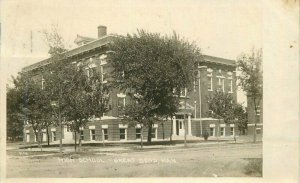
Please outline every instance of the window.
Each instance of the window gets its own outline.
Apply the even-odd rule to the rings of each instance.
[[[126,130],[127,129],[124,128],[120,129],[120,140],[126,140]]]
[[[45,89],[45,80],[42,75],[42,81],[41,82],[42,86],[42,90]]]
[[[225,136],[225,127],[220,127],[220,136]]]
[[[108,129],[102,129],[103,137],[104,140],[108,140]]]
[[[218,84],[220,88],[221,88],[223,92],[225,91],[224,84],[224,78],[222,77],[218,77]]]
[[[118,97],[117,101],[118,103],[118,114],[119,116],[123,116],[124,115],[124,111],[126,103],[126,101],[125,97]]]
[[[151,137],[152,138],[156,138],[156,134],[157,128],[152,128]]]
[[[101,64],[100,68],[101,76],[102,83],[106,83],[107,82],[106,77],[106,73],[104,72],[104,68]]]
[[[104,65],[107,64],[107,59],[106,61],[107,55],[106,54],[102,54],[99,56],[100,64],[100,65]]]
[[[95,130],[90,130],[91,140],[95,140]]]
[[[213,84],[212,73],[211,73],[207,75],[208,79],[208,91],[213,91]]]
[[[196,92],[196,78],[194,78],[194,83],[193,84],[194,88],[194,92]]]
[[[210,111],[209,109],[208,114],[210,117],[213,115],[213,111],[211,110]]]
[[[261,113],[260,107],[261,106],[257,105],[256,110],[256,115],[260,116],[260,111]]]
[[[233,93],[233,80],[231,79],[229,79],[229,93]]]
[[[180,91],[180,97],[185,97],[187,93],[187,89],[186,88],[182,88]]]
[[[261,128],[256,128],[256,134],[261,134]]]
[[[138,128],[136,130],[136,139],[141,139],[141,130],[142,129]]]
[[[230,135],[233,136],[234,136],[234,127],[230,127]]]
[[[215,130],[214,131],[215,128],[214,127],[210,127],[209,134],[210,136],[214,136]]]
[[[80,139],[83,140],[84,140],[84,135],[83,130],[80,130]]]
[[[52,141],[56,141],[56,132],[52,132]]]
[[[118,107],[120,108],[124,108],[126,104],[125,101],[125,97],[118,97]]]

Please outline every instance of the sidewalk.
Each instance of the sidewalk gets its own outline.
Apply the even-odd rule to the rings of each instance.
[[[153,145],[146,145],[145,143],[142,150],[139,143],[126,143],[122,144],[112,143],[108,143],[103,146],[102,142],[94,143],[83,143],[83,146],[81,148],[81,152],[90,152],[98,154],[99,153],[118,153],[134,151],[138,152],[141,151],[171,150],[178,149],[185,149],[183,141],[174,140],[173,143],[175,144],[156,144],[160,142],[155,141]],[[226,148],[226,147],[234,144],[241,145],[249,146],[253,141],[253,137],[244,136],[240,137],[237,137],[235,142],[232,137],[227,139],[221,138],[217,142],[217,138],[212,138],[208,141],[200,140],[187,141],[187,148],[189,149],[202,147],[205,148],[213,148],[217,146]],[[51,147],[43,146],[43,152],[55,153],[59,153],[59,146]],[[74,145],[70,144],[63,144],[63,153],[74,153]],[[21,150],[25,151],[30,152],[36,152],[41,150],[37,147],[27,148]],[[259,138],[256,145],[259,145],[263,142]],[[161,141],[162,143],[165,141]]]

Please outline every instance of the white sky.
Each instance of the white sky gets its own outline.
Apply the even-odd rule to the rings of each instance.
[[[42,40],[40,31],[44,29],[48,29],[54,24],[58,25],[60,32],[69,46],[74,47],[73,42],[77,34],[97,38],[97,25],[104,25],[108,27],[108,33],[126,34],[134,32],[138,29],[144,29],[151,32],[158,32],[162,34],[172,34],[174,29],[180,36],[185,38],[190,41],[194,41],[202,50],[204,54],[234,59],[242,52],[249,52],[252,47],[258,48],[262,48],[262,10],[260,1],[236,1],[232,0],[222,1],[213,0],[185,1],[136,1],[132,0],[108,1],[103,1],[83,0],[79,1],[71,0],[36,1],[26,0],[4,0],[2,3],[2,32],[4,35],[2,39],[2,55],[7,67],[6,76],[15,75],[24,67],[47,57],[47,49]],[[245,98],[241,92],[238,92],[238,100],[244,102]],[[32,54],[31,51],[30,34],[31,30],[33,34],[32,49]]]

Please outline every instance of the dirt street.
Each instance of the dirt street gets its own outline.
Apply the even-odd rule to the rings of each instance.
[[[250,159],[257,159],[261,162],[262,154],[262,143],[259,144],[229,144],[221,146],[217,144],[213,146],[205,147],[184,148],[160,149],[143,151],[111,152],[87,152],[78,154],[70,153],[62,156],[55,152],[42,152],[32,155],[27,152],[9,150],[7,154],[7,178],[18,177],[51,177],[55,178],[72,177],[78,178],[79,177],[221,177],[262,176],[256,173],[249,174],[246,170]]]

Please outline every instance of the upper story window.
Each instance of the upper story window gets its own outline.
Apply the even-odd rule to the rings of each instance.
[[[182,88],[180,91],[180,97],[186,97],[187,93],[187,88]]]
[[[229,91],[228,89],[229,93],[233,93],[233,76],[232,78],[233,73],[231,72],[229,72],[227,73],[229,77],[228,76],[229,82],[228,87],[229,85]]]
[[[41,81],[42,87],[42,91],[45,87],[45,80],[43,76],[42,77]]]
[[[208,91],[213,91],[213,82],[212,73],[210,73],[207,75],[208,79],[208,85],[207,88],[208,86]]]
[[[229,93],[233,93],[233,81],[231,77],[229,80]]]
[[[106,83],[107,81],[107,75],[105,71],[104,72],[104,67],[102,66],[100,66],[101,77],[102,83]]]
[[[125,95],[121,93],[122,94],[117,94],[117,98],[118,114],[119,116],[123,116],[124,115],[124,111],[126,104],[126,95]]]
[[[208,84],[207,88],[208,86],[208,91],[213,91],[213,76],[212,78],[213,74],[212,76],[213,70],[210,68],[208,68],[207,71],[208,75],[207,73],[208,80]]]
[[[224,93],[225,91],[225,85],[224,84],[225,80],[223,76],[218,76],[218,83],[220,90],[221,88]]]
[[[104,65],[107,64],[107,55],[106,54],[102,54],[99,56],[100,64],[100,65]]]

